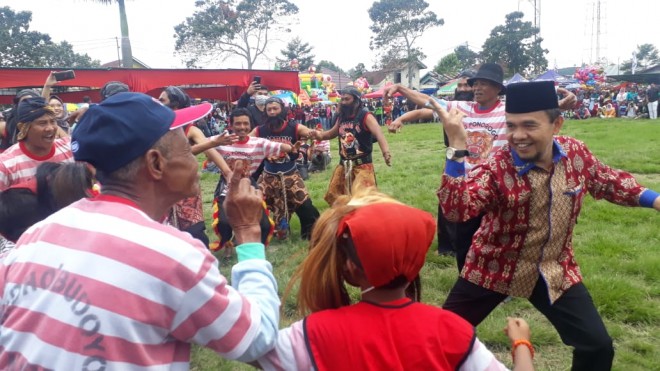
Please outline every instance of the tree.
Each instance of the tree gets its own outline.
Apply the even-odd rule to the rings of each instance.
[[[374,2],[368,12],[372,22],[370,29],[375,35],[371,37],[370,48],[382,50],[382,55],[389,56],[394,56],[408,63],[408,86],[412,86],[412,73],[413,65],[416,61],[425,57],[419,48],[415,47],[415,43],[425,30],[435,26],[440,26],[444,24],[443,19],[439,19],[435,13],[427,10],[429,4],[423,0],[382,0]]]
[[[443,57],[433,69],[436,73],[445,75],[450,76],[454,76],[458,74],[462,69],[461,64],[456,54],[457,53],[451,53]]]
[[[473,67],[478,63],[478,59],[479,55],[475,52],[470,49],[467,44],[461,45],[455,48],[454,52],[460,64],[461,70],[469,69]]]
[[[272,32],[280,30],[291,31],[282,26],[290,23],[288,18],[298,13],[298,7],[288,0],[211,0],[197,0],[195,5],[198,9],[193,15],[175,27],[175,51],[181,55],[189,67],[196,67],[203,59],[219,58],[224,60],[231,56],[239,56],[245,59],[248,69],[252,69],[257,59],[265,53]]]
[[[648,44],[637,45],[637,50],[633,52],[636,57],[637,61],[637,65],[635,70],[638,71],[651,67],[655,65],[660,64],[660,59],[659,55],[658,50],[654,45],[646,43]],[[632,74],[632,59],[628,60],[624,61],[620,68],[624,74]]]
[[[119,10],[120,20],[121,36],[121,51],[122,55],[121,66],[125,68],[132,68],[133,66],[132,50],[129,35],[128,23],[127,18],[124,0],[90,0],[97,2],[107,5],[113,3],[117,3]]]
[[[504,25],[497,26],[492,30],[488,39],[484,42],[481,54],[481,58],[483,62],[499,63],[508,69],[509,73],[533,74],[542,72],[546,69],[548,63],[545,55],[549,51],[541,47],[542,38],[538,37],[539,29],[533,26],[531,22],[523,22],[522,19],[524,15],[522,12],[512,12],[506,16],[506,21]]]
[[[32,13],[28,11],[14,12],[10,7],[0,7],[0,67],[41,67],[64,68],[96,67],[100,65],[99,61],[93,60],[86,54],[81,55],[74,52],[70,44],[64,41],[57,44],[52,41],[50,36],[36,31],[30,31],[30,25]]]
[[[356,78],[362,77],[367,70],[364,64],[365,63],[358,63],[354,68],[350,69],[347,73],[353,80],[358,79]]]
[[[321,68],[325,68],[338,72],[344,73],[343,69],[342,69],[331,61],[323,60],[321,60],[321,61],[317,63],[317,71],[321,69]]]
[[[282,58],[283,59],[277,58],[277,62],[281,70],[292,70],[290,63],[294,58],[298,60],[298,70],[303,71],[308,69],[314,62],[315,55],[312,54],[313,47],[308,44],[310,43],[303,43],[299,37],[296,37],[287,44],[286,49],[281,50]]]

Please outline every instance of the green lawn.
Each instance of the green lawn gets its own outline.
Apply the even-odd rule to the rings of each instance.
[[[588,287],[615,343],[616,352],[614,370],[660,370],[660,216],[651,209],[627,208],[587,198],[573,238],[577,257]],[[405,126],[401,133],[387,136],[393,158],[393,167],[386,167],[377,149],[374,156],[379,189],[402,201],[435,214],[437,210],[435,191],[438,186],[444,162],[441,129],[437,123]],[[660,191],[660,121],[638,120],[633,121],[592,119],[584,121],[567,121],[562,133],[581,139],[605,163],[634,173],[643,185]],[[498,307],[478,328],[478,335],[496,355],[510,367],[509,345],[502,331],[507,315],[524,317],[532,326],[532,340],[537,350],[535,364],[538,370],[570,370],[571,349],[563,344],[553,327],[525,299],[516,299]],[[422,274],[424,302],[441,305],[457,276],[454,259],[434,256],[435,244],[430,249]],[[298,219],[292,219],[293,237],[287,242],[275,241],[268,251],[282,293],[293,271],[305,255],[305,243],[298,239],[299,231]],[[239,370],[252,368],[236,362],[222,360],[211,351],[195,346],[192,358],[192,370]],[[316,206],[322,213],[328,206],[322,199],[331,173],[312,174],[306,183]],[[210,203],[217,175],[204,174],[202,183],[207,220],[210,220]],[[289,297],[284,304],[283,327],[296,320],[294,299]],[[221,270],[227,277],[233,261],[221,263]],[[332,147],[336,152],[336,143],[332,141]]]

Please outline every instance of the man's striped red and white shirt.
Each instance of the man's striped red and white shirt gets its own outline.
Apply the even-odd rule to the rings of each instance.
[[[73,156],[70,146],[70,140],[68,137],[56,139],[50,152],[44,156],[37,156],[29,152],[23,141],[17,143],[10,147],[0,155],[0,191],[4,190],[15,184],[27,181],[35,176],[38,165],[44,162],[52,162],[56,163],[73,162]]]
[[[2,296],[0,311],[0,369],[18,369],[39,367],[58,370],[99,369],[114,370],[189,370],[190,343],[196,343],[212,349],[226,358],[250,361],[263,355],[274,346],[279,318],[279,301],[271,264],[261,257],[240,261],[232,269],[233,288],[219,272],[217,261],[203,245],[188,234],[154,221],[129,201],[118,197],[102,195],[94,199],[83,199],[63,209],[29,229],[19,240],[16,247],[0,264],[0,292]]]

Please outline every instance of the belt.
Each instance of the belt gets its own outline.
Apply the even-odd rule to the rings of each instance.
[[[294,163],[293,168],[289,170],[277,172],[273,172],[269,171],[264,168],[264,172],[271,175],[290,175],[294,174],[297,170],[297,166],[295,162]]]
[[[354,165],[361,165],[368,164],[372,163],[372,158],[371,154],[368,155],[356,158],[348,159],[342,159],[342,162],[350,162]]]

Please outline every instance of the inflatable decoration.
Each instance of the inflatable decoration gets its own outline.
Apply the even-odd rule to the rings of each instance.
[[[361,78],[356,79],[352,86],[354,86],[362,93],[363,93],[367,92],[370,86],[369,85],[368,81],[363,77],[359,77]]]
[[[297,59],[295,58],[290,61],[290,66],[292,69],[293,70],[298,70],[299,68],[299,63]]]
[[[588,66],[581,68],[577,69],[573,77],[580,82],[582,88],[590,90],[594,89],[598,85],[605,83],[606,79],[603,68],[598,66]]]

